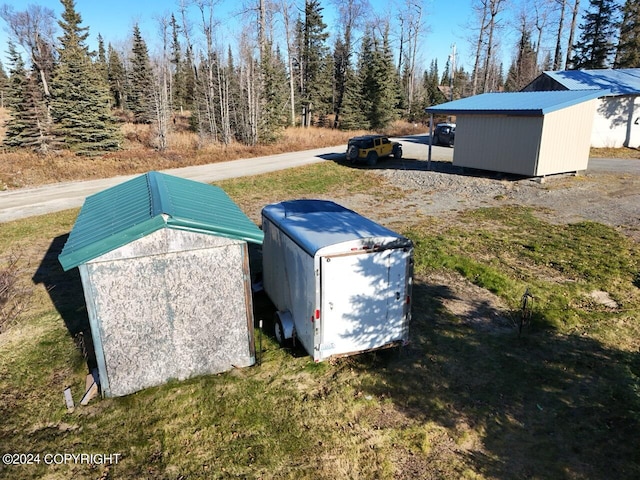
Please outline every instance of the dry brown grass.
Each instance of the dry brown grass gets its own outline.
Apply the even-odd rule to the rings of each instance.
[[[122,150],[94,157],[83,157],[64,151],[43,155],[24,150],[0,150],[0,190],[29,187],[56,182],[103,178],[121,175],[127,175],[194,165],[201,165],[239,159],[346,144],[349,137],[368,133],[364,131],[349,132],[319,128],[289,128],[284,131],[279,141],[265,145],[246,146],[236,142],[226,145],[219,143],[203,144],[198,135],[188,130],[188,116],[176,116],[174,131],[169,134],[169,149],[163,152],[154,149],[154,134],[152,126],[123,123],[121,129],[124,141]],[[403,122],[397,122],[384,133],[391,135],[404,135],[410,133],[421,133],[425,129]],[[4,123],[0,113],[0,125]]]
[[[590,155],[591,157],[600,158],[611,158],[640,159],[640,149],[636,148],[630,148],[625,147],[621,148],[591,148]]]

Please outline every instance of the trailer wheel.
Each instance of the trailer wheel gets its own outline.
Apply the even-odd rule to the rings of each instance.
[[[280,320],[278,315],[276,313],[274,316],[274,332],[276,340],[280,346],[284,346],[285,342],[285,336],[284,331],[281,320]]]
[[[292,346],[293,342],[291,334],[287,339],[287,331],[284,324],[279,312],[274,313],[274,332],[275,338],[278,343],[281,347],[287,347]],[[290,331],[289,333],[294,333]],[[292,325],[290,329],[291,331]]]

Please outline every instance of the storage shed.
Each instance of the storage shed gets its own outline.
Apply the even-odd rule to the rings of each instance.
[[[615,148],[624,147],[636,148],[640,147],[640,68],[629,68],[627,69],[593,69],[583,70],[549,71],[544,72],[522,90],[527,91],[576,90],[588,89],[605,91],[597,102],[591,137],[591,146],[596,147]]]
[[[105,396],[121,396],[174,379],[179,380],[198,375],[217,373],[254,364],[253,315],[247,242],[262,243],[263,233],[220,188],[155,172],[150,172],[87,198],[59,258],[64,271],[79,267],[97,360],[102,391]]]
[[[430,107],[426,111],[433,114],[456,115],[456,132],[453,164],[457,166],[535,177],[586,170],[588,162],[591,132],[597,98],[602,95],[602,91],[585,90],[579,91],[488,93]]]

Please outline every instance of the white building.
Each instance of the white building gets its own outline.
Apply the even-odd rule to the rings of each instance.
[[[602,94],[599,99],[593,124],[591,138],[591,147],[602,147],[619,148],[624,146],[632,148],[640,148],[640,67],[629,69],[572,70],[562,71],[549,71],[543,73],[522,90],[527,92],[540,91],[565,90],[601,90]]]

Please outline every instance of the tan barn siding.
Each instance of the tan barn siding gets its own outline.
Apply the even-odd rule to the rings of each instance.
[[[456,140],[453,163],[457,166],[533,176],[535,175],[535,167],[543,121],[543,117],[533,117],[494,115],[457,115]]]
[[[587,170],[590,145],[591,133],[596,104],[596,99],[547,114],[544,121],[540,154],[535,176],[541,176],[567,172]]]

